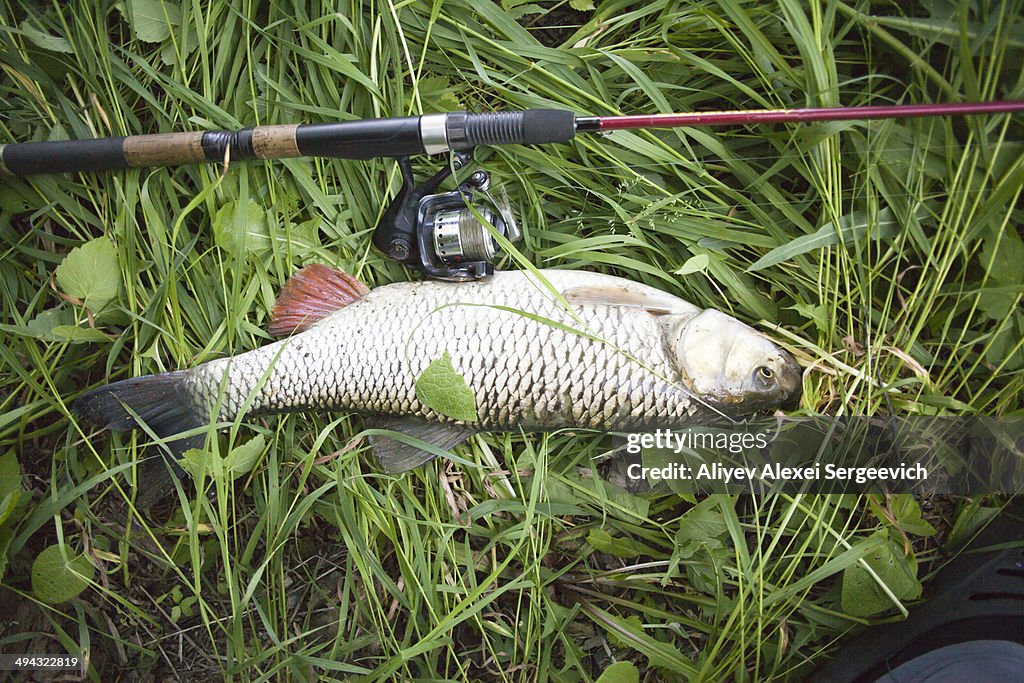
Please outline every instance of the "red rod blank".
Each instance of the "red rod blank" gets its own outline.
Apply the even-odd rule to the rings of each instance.
[[[600,130],[610,130],[640,128],[662,128],[753,124],[760,123],[833,121],[938,116],[954,116],[1024,112],[1024,101],[1002,101],[1004,102],[952,103],[793,109],[700,112],[688,113],[651,115],[611,116],[599,117]]]

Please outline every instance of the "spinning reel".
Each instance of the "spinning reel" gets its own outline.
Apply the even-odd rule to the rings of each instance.
[[[494,273],[494,264],[504,253],[494,233],[499,234],[512,243],[520,242],[522,235],[503,191],[499,202],[489,192],[490,179],[486,171],[476,170],[452,192],[436,193],[440,184],[472,159],[471,153],[455,152],[451,166],[447,166],[417,187],[408,156],[397,158],[403,181],[402,188],[387,209],[373,235],[373,244],[390,258],[421,269],[430,278],[453,281],[479,280]],[[487,203],[475,203],[482,197]]]

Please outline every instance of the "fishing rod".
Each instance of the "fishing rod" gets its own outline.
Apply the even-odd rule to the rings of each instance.
[[[423,270],[429,277],[451,280],[475,280],[493,273],[492,262],[503,253],[491,230],[515,244],[522,236],[506,199],[498,202],[490,193],[487,171],[477,170],[453,192],[437,193],[440,184],[471,161],[472,150],[479,146],[570,142],[578,133],[597,133],[616,130],[745,125],[764,123],[841,121],[940,116],[986,115],[1024,112],[1024,101],[725,111],[619,116],[578,116],[572,111],[539,109],[489,113],[456,112],[318,124],[267,125],[235,131],[184,132],[52,142],[36,142],[0,145],[0,175],[28,176],[38,174],[99,171],[209,163],[306,157],[357,159],[396,157],[402,174],[402,186],[374,231],[373,244],[390,258]],[[416,184],[409,156],[454,152],[452,162],[422,184]],[[489,204],[473,203],[481,194]]]

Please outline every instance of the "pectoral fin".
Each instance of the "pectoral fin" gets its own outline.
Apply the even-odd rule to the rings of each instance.
[[[566,299],[570,304],[577,305],[622,306],[642,309],[654,315],[693,315],[701,310],[692,304],[674,296],[646,286],[637,288],[615,285],[598,285],[574,287],[563,292]]]
[[[469,438],[475,432],[469,428],[412,420],[382,420],[367,423],[372,428],[385,429],[409,437],[409,442],[382,435],[373,435],[369,437],[374,454],[386,473],[395,474],[414,469],[430,461],[439,455],[438,451],[447,451]],[[423,444],[433,450],[424,450]],[[413,443],[414,439],[423,443],[419,444]]]

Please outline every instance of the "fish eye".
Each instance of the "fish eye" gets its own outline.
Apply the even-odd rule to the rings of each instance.
[[[756,371],[759,378],[766,382],[773,381],[775,374],[771,367],[765,366],[759,366]]]

